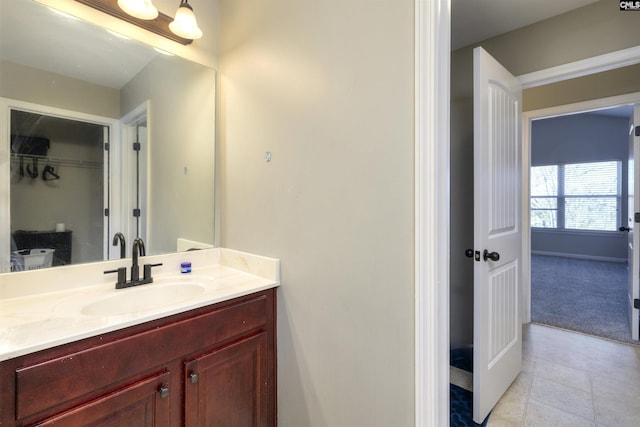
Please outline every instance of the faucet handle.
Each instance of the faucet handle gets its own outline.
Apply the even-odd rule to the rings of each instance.
[[[151,279],[152,282],[151,272],[151,268],[154,267],[161,266],[164,264],[160,263],[156,263],[158,264],[144,264],[143,280],[146,280]]]
[[[104,274],[117,273],[117,277],[116,288],[118,288],[126,282],[126,267],[121,267],[116,269],[104,271]]]

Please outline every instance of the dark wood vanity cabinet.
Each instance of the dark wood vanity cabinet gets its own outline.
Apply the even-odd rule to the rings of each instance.
[[[162,426],[170,426],[170,401],[168,397],[169,390],[167,386],[169,373],[164,373],[140,381],[102,396],[88,403],[80,405],[57,416],[50,417],[35,424],[39,426],[137,426],[141,427]]]
[[[185,427],[210,426],[268,426],[268,372],[266,352],[267,348],[267,335],[262,333],[210,353],[198,357],[186,364],[185,375]]]
[[[276,427],[276,417],[275,288],[203,308],[5,361],[0,364],[0,426],[165,426]]]

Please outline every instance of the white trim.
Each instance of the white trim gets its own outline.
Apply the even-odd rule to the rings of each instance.
[[[118,179],[119,199],[120,226],[118,230],[125,234],[126,241],[132,242],[137,237],[141,237],[145,243],[147,252],[154,247],[150,232],[152,218],[149,214],[149,206],[151,206],[150,194],[148,187],[151,180],[151,153],[152,149],[151,132],[151,100],[146,100],[122,117],[120,121],[122,129],[121,146],[119,150],[120,160],[118,172]],[[141,152],[141,172],[139,176],[141,191],[140,207],[143,213],[140,219],[141,226],[140,235],[136,234],[135,221],[131,214],[135,206],[134,201],[137,189],[135,172],[135,156],[129,144],[136,140],[137,126],[142,122],[146,122],[146,136],[142,138],[146,145]],[[114,258],[118,259],[118,255],[114,252]]]
[[[541,255],[548,256],[565,258],[586,260],[597,261],[613,262],[620,263],[626,263],[628,258],[601,257],[599,256],[583,255],[577,254],[556,252],[542,251],[531,251],[531,255]]]
[[[450,76],[450,0],[415,0],[415,216],[415,425],[419,427],[444,427],[449,425],[449,223],[449,132],[450,100],[449,86]]]
[[[543,85],[560,81],[584,76],[640,63],[640,46],[625,49],[582,60],[577,61],[522,75],[518,77],[524,89]]]
[[[585,112],[616,106],[640,103],[640,92],[633,93],[569,104],[524,112],[523,113],[522,139],[523,149],[523,207],[522,211],[523,219],[523,299],[523,323],[531,323],[531,270],[530,266],[531,250],[531,230],[529,218],[529,179],[531,140],[531,122],[536,119],[546,118],[561,115]]]

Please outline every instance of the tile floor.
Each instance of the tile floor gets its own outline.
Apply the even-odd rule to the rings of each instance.
[[[531,323],[523,328],[523,370],[495,407],[489,418],[487,427],[523,426],[532,427],[588,426],[599,427],[640,427],[640,346],[628,345]]]

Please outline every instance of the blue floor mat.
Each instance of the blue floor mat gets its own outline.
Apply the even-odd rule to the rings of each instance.
[[[458,348],[450,350],[450,365],[469,372],[473,372],[473,348]]]
[[[472,408],[473,406],[472,393],[464,389],[451,384],[450,385],[450,427],[471,427],[486,426],[489,417],[481,424],[474,423],[472,417]]]
[[[487,426],[488,416],[481,425],[473,422],[473,393],[457,386],[450,384],[450,427],[470,427]],[[470,346],[466,348],[460,348],[451,350],[450,355],[450,365],[469,372],[473,372],[473,350]]]

